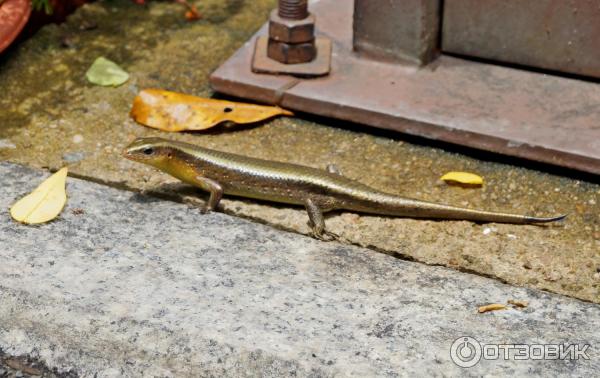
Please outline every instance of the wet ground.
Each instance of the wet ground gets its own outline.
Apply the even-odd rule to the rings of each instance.
[[[275,1],[198,1],[204,20],[187,23],[180,6],[164,2],[152,2],[147,6],[139,6],[127,1],[98,2],[80,9],[63,25],[45,27],[33,38],[0,58],[0,159],[54,170],[68,164],[72,175],[111,185],[196,203],[203,202],[205,195],[151,169],[123,159],[120,155],[122,148],[137,136],[161,136],[246,155],[319,167],[335,162],[343,174],[390,193],[432,201],[476,208],[545,215],[568,213],[569,217],[563,224],[545,227],[386,218],[345,213],[332,215],[327,221],[328,228],[348,242],[428,264],[438,264],[497,278],[508,283],[539,288],[600,303],[600,186],[591,179],[577,179],[527,168],[524,161],[514,165],[461,154],[459,148],[447,150],[397,134],[374,133],[359,126],[306,117],[277,119],[249,127],[222,127],[207,133],[166,134],[137,125],[128,115],[132,99],[141,88],[157,87],[202,96],[212,96],[207,79],[208,75],[250,37],[265,20]],[[303,210],[244,200],[227,199],[223,203],[223,211],[286,229],[308,234],[307,217]],[[96,87],[86,82],[84,73],[97,56],[104,56],[118,63],[132,75],[130,81],[119,88]],[[485,186],[479,189],[452,187],[439,182],[439,177],[449,170],[462,170],[481,174],[485,179]]]

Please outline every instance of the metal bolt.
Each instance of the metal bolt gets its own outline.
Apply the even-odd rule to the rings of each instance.
[[[308,63],[315,59],[317,52],[315,45],[314,32],[315,18],[308,11],[308,4],[307,0],[279,0],[279,8],[271,13],[269,27],[269,37],[267,53],[268,57],[281,63],[290,64]]]
[[[292,20],[301,20],[307,18],[309,13],[308,10],[308,0],[279,0],[278,13],[281,18]]]
[[[312,42],[315,37],[315,17],[309,14],[309,16],[301,20],[290,20],[281,18],[276,10],[274,10],[271,15],[269,25],[269,38],[272,40],[291,44]]]
[[[305,63],[313,60],[317,53],[315,45],[313,41],[306,43],[296,43],[292,44],[274,41],[270,41],[267,48],[267,56],[281,63],[288,64],[294,64]]]

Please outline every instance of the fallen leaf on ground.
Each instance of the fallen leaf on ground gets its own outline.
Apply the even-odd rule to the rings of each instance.
[[[516,300],[510,299],[506,302],[516,307],[523,308],[528,307],[528,301],[520,300]]]
[[[449,172],[441,177],[441,180],[449,184],[455,184],[473,186],[479,186],[483,185],[483,178],[475,174],[466,172]]]
[[[57,217],[62,210],[67,200],[65,188],[66,184],[67,168],[65,167],[56,172],[39,185],[33,192],[19,200],[11,207],[10,212],[11,216],[17,221],[27,224],[35,224],[47,222]]]
[[[116,87],[121,85],[129,79],[129,74],[115,63],[103,57],[100,57],[95,60],[86,73],[86,77],[91,83],[103,86],[112,86]]]
[[[173,132],[195,130],[205,130],[225,121],[229,121],[240,124],[253,123],[279,115],[293,115],[293,113],[275,106],[265,106],[204,98],[156,89],[147,89],[141,91],[134,100],[131,115],[138,123],[164,131]]]
[[[39,376],[43,375],[43,371],[32,366],[28,366],[25,361],[21,361],[17,358],[8,358],[4,360],[4,364],[11,368],[22,372],[30,375]]]
[[[200,14],[197,10],[196,7],[192,7],[186,11],[184,15],[187,21],[193,21],[201,19],[201,15]]]
[[[195,5],[189,3],[188,1],[184,0],[175,0],[175,2],[181,4],[187,8],[185,15],[186,20],[191,21],[197,20],[201,18],[201,16],[197,9]]]
[[[507,309],[506,305],[502,304],[491,304],[487,305],[481,306],[477,309],[479,313],[483,313],[491,311],[503,310]]]

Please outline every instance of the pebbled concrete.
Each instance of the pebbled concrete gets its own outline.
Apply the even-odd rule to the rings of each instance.
[[[396,259],[367,249],[335,243],[325,243],[219,213],[201,215],[196,208],[69,178],[68,183],[68,204],[60,217],[51,223],[33,227],[14,223],[6,211],[10,204],[37,185],[44,174],[15,164],[0,163],[0,209],[0,282],[0,349],[11,355],[29,355],[44,362],[49,368],[84,376],[350,376],[465,375],[592,376],[600,370],[600,334],[596,331],[600,320],[600,305],[535,290],[509,286],[488,278]],[[467,334],[485,343],[590,343],[590,361],[485,361],[466,371],[452,364],[448,353],[453,340]],[[508,299],[529,300],[530,307],[482,314],[476,312],[478,305],[496,302],[505,303]]]

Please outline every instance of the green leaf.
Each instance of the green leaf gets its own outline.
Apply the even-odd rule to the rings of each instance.
[[[37,11],[44,10],[44,11],[47,15],[51,15],[53,12],[52,5],[50,4],[50,0],[32,0],[32,5],[33,9]],[[0,2],[1,4],[3,0],[1,0]]]
[[[104,86],[112,86],[116,87],[121,85],[129,79],[129,74],[115,63],[103,57],[98,57],[91,66],[86,73],[86,76],[89,81],[94,84]]]

